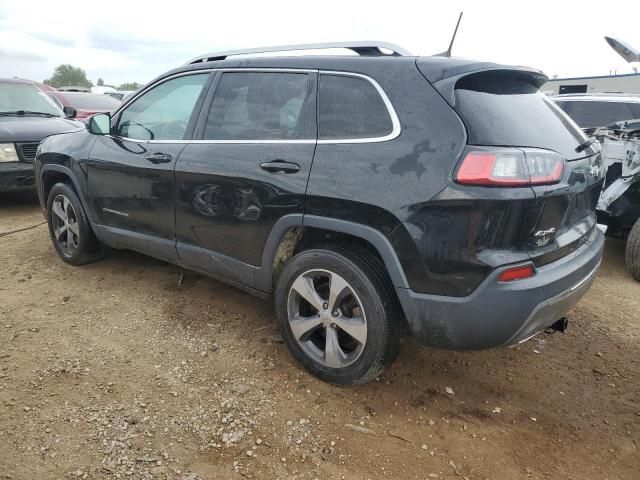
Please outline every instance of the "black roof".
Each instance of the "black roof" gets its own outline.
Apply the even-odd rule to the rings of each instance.
[[[445,79],[475,72],[486,70],[500,70],[526,72],[526,73],[546,79],[546,77],[541,71],[528,67],[499,64],[491,62],[483,62],[462,58],[454,58],[433,56],[431,57],[422,57],[418,59],[419,67],[432,84]]]
[[[285,56],[241,58],[233,57],[223,60],[190,64],[176,68],[164,74],[159,78],[178,73],[206,69],[229,68],[276,68],[307,69],[346,70],[355,72],[361,71],[370,71],[376,68],[384,68],[400,62],[405,63],[415,63],[415,57],[387,56],[370,57],[350,56]]]
[[[351,72],[369,74],[378,70],[385,70],[394,66],[420,63],[420,69],[430,82],[434,83],[440,80],[466,73],[477,71],[492,69],[518,70],[541,74],[538,70],[523,67],[519,67],[454,57],[419,57],[397,56],[309,56],[283,56],[240,58],[234,57],[222,60],[183,65],[161,75],[155,80],[179,73],[208,69],[227,68],[281,68],[304,69],[321,69],[338,71],[345,70]]]

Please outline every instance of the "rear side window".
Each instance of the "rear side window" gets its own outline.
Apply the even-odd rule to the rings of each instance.
[[[593,101],[582,100],[578,101],[568,101],[565,110],[581,128],[603,127],[615,122],[636,118],[631,104],[621,102]]]
[[[223,74],[217,88],[205,126],[204,139],[219,140],[283,140],[304,138],[307,126],[306,121],[305,108],[309,92],[309,76],[305,73],[289,73],[236,72]]]
[[[455,108],[465,123],[468,133],[468,143],[474,145],[532,147],[554,150],[569,160],[577,157],[575,148],[586,140],[586,136],[554,102],[541,93],[528,77],[511,72],[491,71],[464,77],[457,83],[455,93],[456,99]]]
[[[383,137],[390,134],[393,130],[393,124],[388,110],[378,91],[371,82],[363,78],[340,75],[321,74],[320,78],[319,93],[319,136],[320,140],[361,139]]]

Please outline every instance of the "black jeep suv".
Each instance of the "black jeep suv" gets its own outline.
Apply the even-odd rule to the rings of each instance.
[[[294,356],[314,375],[337,384],[359,384],[374,378],[396,357],[403,334],[412,334],[420,344],[453,349],[476,349],[515,344],[558,322],[590,287],[601,260],[604,239],[596,224],[595,207],[603,181],[600,151],[559,108],[537,90],[547,77],[532,69],[440,57],[413,57],[392,46],[350,44],[360,56],[233,57],[230,53],[207,55],[158,77],[111,114],[94,115],[83,132],[49,137],[40,147],[35,166],[38,190],[56,250],[66,262],[77,265],[98,259],[106,246],[136,250],[222,280],[259,295],[274,297],[280,333]]]

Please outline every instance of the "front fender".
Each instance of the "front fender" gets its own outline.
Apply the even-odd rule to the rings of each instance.
[[[93,217],[88,200],[87,179],[87,171],[83,162],[88,158],[96,137],[83,130],[64,134],[54,135],[47,138],[40,144],[34,164],[37,190],[42,207],[46,208],[46,179],[49,174],[54,174],[59,178],[66,177],[73,185],[92,224],[93,224]]]

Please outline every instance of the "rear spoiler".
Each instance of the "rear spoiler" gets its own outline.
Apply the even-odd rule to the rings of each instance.
[[[448,59],[444,62],[440,59],[434,61],[432,56],[417,59],[416,63],[419,70],[423,75],[434,87],[451,107],[455,107],[455,85],[461,79],[473,75],[479,75],[489,72],[499,72],[510,73],[515,77],[520,77],[526,80],[538,88],[548,81],[548,77],[541,71],[527,67],[502,65],[488,62],[476,62],[460,59]]]

